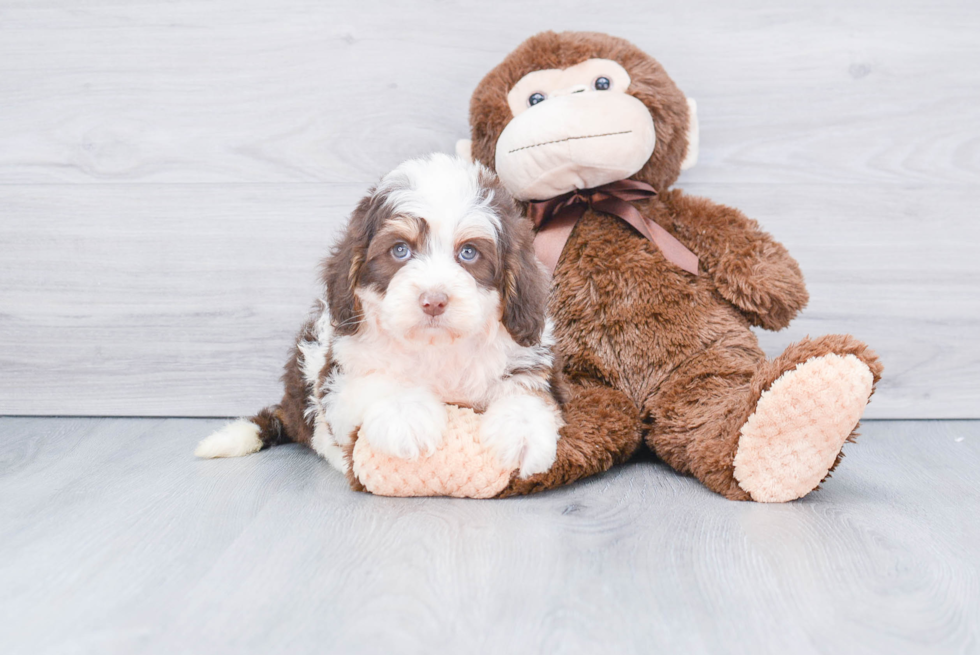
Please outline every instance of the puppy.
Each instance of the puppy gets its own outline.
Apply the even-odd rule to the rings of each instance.
[[[560,383],[546,307],[549,284],[546,273],[533,254],[531,226],[493,174],[479,165],[441,154],[406,162],[384,177],[351,215],[345,233],[323,266],[326,297],[300,334],[284,373],[285,394],[281,403],[227,426],[200,442],[195,454],[204,458],[239,456],[291,441],[307,444],[341,471],[347,471],[344,450],[357,430],[375,449],[407,460],[430,454],[440,446],[447,419],[446,402],[482,411],[481,439],[503,465],[518,468],[522,478],[548,470],[554,462],[561,423],[559,405]]]

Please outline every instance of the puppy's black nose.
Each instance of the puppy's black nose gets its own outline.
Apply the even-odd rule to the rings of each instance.
[[[448,303],[449,299],[447,294],[440,292],[430,292],[428,291],[421,294],[419,301],[422,308],[425,313],[434,317],[443,314]]]

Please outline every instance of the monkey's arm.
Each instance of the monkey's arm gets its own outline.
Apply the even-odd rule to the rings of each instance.
[[[758,223],[735,209],[714,203],[706,199],[684,195],[676,190],[662,194],[661,199],[673,213],[675,234],[698,255],[721,295],[736,306],[752,324],[770,330],[783,329],[806,305],[809,298],[798,263],[789,254],[785,247],[759,228]]]

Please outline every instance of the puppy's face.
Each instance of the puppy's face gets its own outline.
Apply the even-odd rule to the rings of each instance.
[[[497,248],[499,220],[490,207],[474,196],[470,204],[456,194],[460,191],[452,181],[447,182],[437,203],[425,203],[416,190],[397,190],[390,193],[386,204],[392,215],[384,218],[377,234],[371,239],[362,271],[355,293],[363,308],[365,319],[375,321],[382,331],[399,339],[434,342],[444,339],[452,340],[490,330],[499,321],[500,295],[495,283],[500,265]],[[423,184],[441,181],[422,177]]]
[[[538,342],[543,328],[548,280],[533,255],[530,223],[520,216],[510,197],[488,170],[441,154],[405,163],[386,176],[352,215],[346,235],[326,265],[328,298],[335,329],[342,334],[352,334],[366,324],[401,342],[431,344],[484,334],[489,338],[501,323],[518,343],[529,345]]]

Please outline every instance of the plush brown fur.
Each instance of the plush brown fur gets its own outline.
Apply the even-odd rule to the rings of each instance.
[[[493,168],[496,140],[512,117],[505,96],[516,81],[533,70],[568,67],[594,57],[618,60],[633,78],[628,93],[644,101],[655,121],[658,142],[650,161],[633,178],[654,185],[660,195],[635,205],[699,256],[701,273],[696,278],[670,264],[655,246],[618,218],[600,212],[586,211],[569,239],[555,273],[549,304],[570,393],[556,464],[550,472],[525,480],[515,480],[501,495],[521,494],[553,487],[605,470],[631,456],[643,441],[677,471],[695,476],[711,489],[733,500],[749,499],[732,474],[739,433],[762,394],[783,373],[812,357],[833,353],[854,355],[869,367],[877,384],[883,367],[871,350],[851,336],[839,335],[802,340],[768,362],[749,326],[775,330],[785,327],[809,301],[799,266],[784,248],[739,211],[668,189],[678,176],[687,146],[688,109],[685,97],[656,61],[626,41],[597,33],[546,33],[528,39],[485,77],[473,95],[470,109],[474,158]]]

